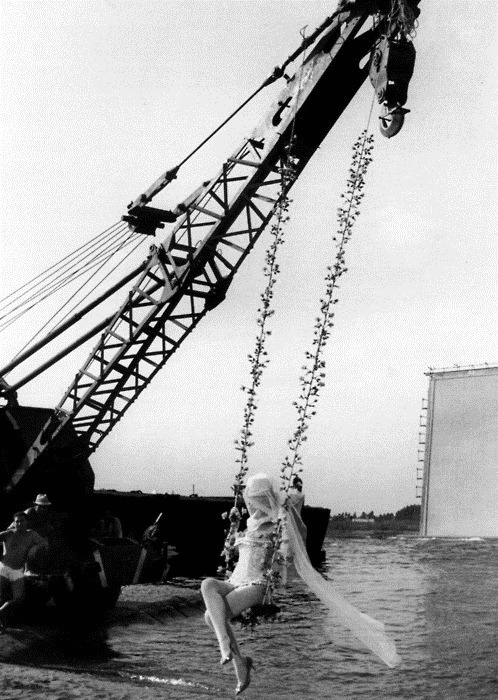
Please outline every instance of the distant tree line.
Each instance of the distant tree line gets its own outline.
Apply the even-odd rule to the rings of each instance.
[[[389,524],[395,527],[404,525],[409,525],[411,530],[418,526],[420,518],[420,504],[412,504],[404,507],[394,513],[383,513],[376,515],[373,511],[367,512],[363,511],[361,514],[345,512],[334,515],[330,519],[330,528],[339,530],[350,529],[356,525],[358,520],[373,521],[374,526],[381,527]]]

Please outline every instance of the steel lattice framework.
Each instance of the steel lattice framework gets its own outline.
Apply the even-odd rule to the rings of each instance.
[[[262,178],[260,147],[249,140],[223,167],[222,172],[209,186],[206,191],[183,217],[165,244],[152,250],[148,265],[130,292],[126,301],[118,311],[57,408],[70,417],[78,435],[84,435],[92,452],[206,313],[222,300],[229,282],[272,216],[282,188],[282,177],[272,170],[266,178]],[[241,213],[237,216],[233,206],[234,189],[242,190],[239,194]]]
[[[94,348],[57,407],[54,418],[45,425],[11,479],[8,489],[14,486],[65,425],[70,421],[90,453],[96,448],[208,311],[221,302],[236,272],[257,241],[275,211],[280,197],[286,194],[292,183],[283,179],[282,168],[291,139],[295,176],[298,176],[357,91],[369,72],[368,58],[386,27],[375,3],[363,2],[336,15],[293,78],[288,78],[286,87],[261,123],[224,164],[217,175],[189,198],[184,212],[162,244],[151,248],[150,255],[121,307],[107,324]],[[160,214],[155,227],[162,226],[161,210],[145,207],[156,193],[155,184],[149,191],[154,193],[133,209],[136,218]],[[369,19],[364,32],[359,32]]]

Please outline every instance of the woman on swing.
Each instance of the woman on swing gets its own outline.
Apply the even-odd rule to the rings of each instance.
[[[306,529],[300,517],[300,512],[304,499],[299,487],[302,483],[299,478],[282,503],[271,481],[265,474],[256,474],[248,479],[244,494],[244,499],[249,515],[246,529],[238,541],[239,559],[229,579],[223,580],[208,578],[202,582],[201,591],[206,607],[205,619],[208,625],[215,633],[221,654],[220,665],[233,661],[237,680],[236,695],[242,693],[249,685],[253,663],[251,658],[242,656],[233,632],[230,621],[246,609],[263,602],[268,581],[267,572],[273,561],[291,559],[300,577],[325,605],[334,616],[390,667],[396,666],[400,661],[393,642],[386,636],[383,624],[362,613],[347,602],[331,583],[313,568],[306,552],[305,538]],[[273,547],[274,537],[279,519],[282,530],[279,556],[274,556]]]

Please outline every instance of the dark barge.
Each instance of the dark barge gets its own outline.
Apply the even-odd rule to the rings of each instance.
[[[140,542],[145,530],[161,515],[158,525],[161,536],[175,552],[174,568],[171,573],[189,577],[194,577],[214,574],[221,563],[220,554],[223,544],[227,520],[222,517],[233,507],[233,497],[211,497],[150,494],[139,492],[122,492],[111,490],[103,490],[94,492],[93,498],[95,505],[100,512],[107,511],[118,517],[122,524],[123,534]],[[316,565],[323,560],[323,543],[330,517],[330,511],[325,508],[304,506],[302,515],[308,531],[307,548],[311,561]]]
[[[18,473],[32,435],[54,415],[50,409],[13,405],[0,409],[0,431],[3,436],[0,453],[0,529],[7,528],[15,511],[28,508],[38,493],[45,493],[53,505],[54,527],[49,537],[49,549],[46,558],[28,563],[35,575],[29,581],[37,597],[56,598],[65,608],[70,599],[78,599],[78,608],[88,602],[92,608],[113,605],[123,585],[155,582],[178,576],[196,578],[215,574],[221,562],[221,553],[227,521],[221,516],[234,505],[231,497],[206,497],[95,490],[93,469],[71,425],[66,426],[37,461],[36,467],[23,474],[12,489],[13,477]],[[319,564],[323,558],[322,547],[330,516],[329,509],[304,506],[303,517],[308,529],[307,547],[312,563]],[[120,521],[119,531],[114,532],[105,525],[114,518]],[[160,514],[157,526],[151,531]]]

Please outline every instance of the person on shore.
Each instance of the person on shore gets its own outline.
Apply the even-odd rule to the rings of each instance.
[[[245,532],[238,539],[239,558],[232,574],[226,581],[208,577],[201,583],[201,592],[206,607],[205,620],[215,634],[221,654],[220,664],[224,665],[232,660],[237,678],[236,695],[240,694],[249,686],[253,662],[250,657],[242,655],[230,622],[245,610],[264,601],[268,582],[275,568],[283,568],[291,560],[299,576],[334,615],[335,620],[339,621],[390,667],[396,666],[400,661],[394,644],[385,634],[383,624],[362,613],[347,602],[331,583],[314,569],[307,554],[305,542],[306,528],[299,514],[305,496],[294,484],[286,496],[280,498],[266,474],[256,474],[248,479],[244,494],[244,499],[249,515]],[[274,552],[275,535],[279,522],[281,529],[279,552]]]
[[[92,534],[96,539],[107,538],[114,538],[123,539],[123,530],[121,520],[110,511],[108,510],[104,510],[98,514]]]
[[[33,530],[43,537],[47,538],[55,531],[54,522],[54,512],[52,504],[46,494],[38,494],[32,506],[24,511],[27,517],[29,529]]]
[[[0,532],[0,540],[3,544],[3,557],[0,563],[0,634],[4,631],[9,613],[25,599],[25,566],[29,555],[37,548],[47,546],[47,541],[35,531],[28,528],[27,516],[22,510],[14,515],[14,528]],[[12,598],[5,600],[10,593]]]
[[[292,488],[300,493],[302,492],[303,488],[303,482],[301,478],[297,475],[295,475],[292,482]]]

